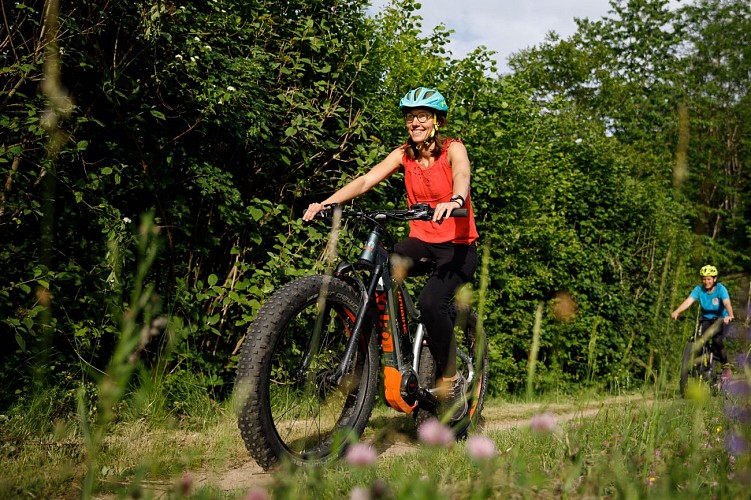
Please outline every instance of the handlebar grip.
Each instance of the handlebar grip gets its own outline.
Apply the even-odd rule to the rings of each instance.
[[[451,217],[458,217],[463,218],[468,217],[468,209],[464,208],[458,208],[451,211]]]

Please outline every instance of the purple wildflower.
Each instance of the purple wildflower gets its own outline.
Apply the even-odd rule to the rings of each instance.
[[[484,436],[471,436],[467,442],[468,455],[474,460],[479,461],[487,460],[493,458],[496,454],[496,449],[494,441]]]
[[[446,426],[436,419],[430,419],[421,425],[418,430],[418,437],[423,443],[435,446],[450,447],[454,442],[455,438],[453,432],[450,427]]]
[[[748,447],[746,442],[744,438],[737,434],[733,433],[728,436],[727,441],[727,448],[730,454],[737,456],[741,455],[745,453]]]
[[[725,390],[730,394],[740,397],[748,397],[751,393],[751,388],[749,385],[748,381],[741,379],[735,379],[730,381],[725,384]]]
[[[735,360],[735,364],[738,368],[742,370],[744,366],[749,365],[751,365],[751,356],[748,355],[750,354],[744,353],[740,353],[736,355]]]
[[[530,424],[531,428],[536,431],[541,432],[553,432],[557,426],[557,422],[556,418],[552,413],[545,413],[539,414],[532,417]]]
[[[257,487],[252,487],[248,492],[244,500],[270,500],[270,496],[263,488]]]
[[[359,467],[367,467],[376,463],[377,459],[377,454],[375,449],[368,443],[357,443],[348,448],[346,455],[346,461],[351,465]]]
[[[751,422],[751,412],[748,407],[743,407],[730,404],[726,404],[725,411],[728,418],[732,421],[740,423],[746,423]]]

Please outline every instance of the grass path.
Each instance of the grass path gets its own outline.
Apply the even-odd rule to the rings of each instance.
[[[652,399],[640,394],[633,395],[609,397],[593,400],[564,403],[522,403],[490,402],[483,411],[485,433],[529,426],[532,416],[544,412],[554,414],[559,423],[592,417],[604,409],[616,406],[641,402],[649,403]],[[253,487],[268,485],[272,480],[272,474],[265,472],[248,456],[245,461],[225,470],[201,470],[191,471],[195,487],[212,486],[228,493],[241,493]],[[388,433],[389,439],[379,439],[375,445],[381,458],[403,455],[417,450],[420,445],[408,431],[404,431],[411,419],[407,416],[385,411],[375,413],[364,436],[365,440],[372,439],[375,432],[373,428],[391,424],[403,430]],[[165,498],[175,487],[176,481],[150,482],[143,484],[157,499],[162,491]]]

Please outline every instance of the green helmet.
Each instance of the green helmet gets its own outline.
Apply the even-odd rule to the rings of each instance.
[[[711,265],[706,265],[701,268],[699,273],[701,277],[706,277],[710,276],[712,277],[716,277],[718,276],[718,272],[716,267]]]
[[[411,90],[400,100],[399,105],[400,109],[409,108],[417,108],[419,107],[432,109],[444,113],[448,113],[448,107],[445,99],[437,90],[423,87],[419,87]]]

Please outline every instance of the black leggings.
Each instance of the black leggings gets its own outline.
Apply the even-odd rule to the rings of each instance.
[[[473,244],[468,245],[449,243],[427,243],[415,238],[409,238],[394,245],[393,253],[410,259],[408,276],[430,275],[418,299],[422,320],[428,332],[428,345],[442,376],[451,378],[456,372],[456,343],[450,311],[455,292],[462,285],[470,281],[477,267],[477,247]]]
[[[724,324],[722,318],[716,319],[710,319],[700,318],[701,326],[701,332],[703,333],[709,329],[716,321],[718,324],[719,331],[713,336],[710,343],[710,347],[721,363],[726,364],[728,360],[724,342],[727,330],[727,325]]]

